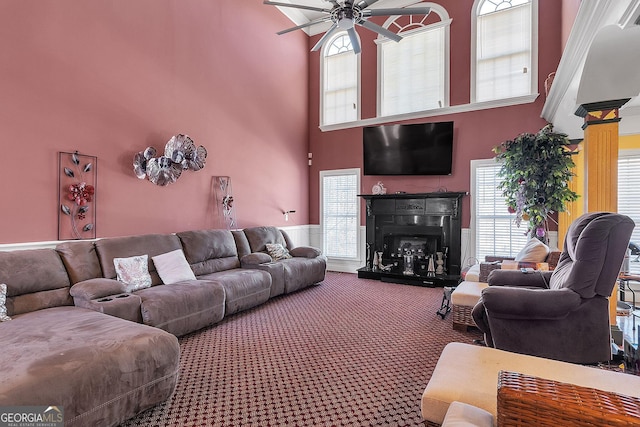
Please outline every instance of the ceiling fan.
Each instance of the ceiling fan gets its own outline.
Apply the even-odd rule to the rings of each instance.
[[[401,36],[381,26],[367,20],[367,18],[375,16],[390,16],[427,15],[430,11],[430,7],[367,9],[379,0],[363,0],[356,2],[352,0],[325,0],[333,5],[331,9],[277,2],[265,0],[263,4],[309,10],[328,14],[328,15],[297,26],[280,31],[276,34],[280,35],[317,24],[332,21],[331,26],[310,51],[318,51],[334,32],[341,30],[346,30],[348,34],[355,54],[360,53],[361,49],[354,26],[361,26],[397,42],[401,40]]]

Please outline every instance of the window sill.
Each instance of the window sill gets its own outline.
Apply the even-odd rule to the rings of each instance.
[[[367,126],[384,124],[413,119],[424,118],[489,109],[494,108],[512,106],[526,104],[535,102],[539,94],[535,93],[530,95],[483,102],[464,104],[436,109],[390,116],[378,117],[343,123],[318,126],[322,132]]]

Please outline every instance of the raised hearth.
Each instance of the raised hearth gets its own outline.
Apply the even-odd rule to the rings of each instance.
[[[450,286],[458,283],[461,270],[461,200],[468,193],[458,192],[439,192],[435,193],[408,193],[377,195],[360,195],[365,199],[367,212],[366,229],[367,261],[365,267],[358,270],[358,277],[423,286]]]

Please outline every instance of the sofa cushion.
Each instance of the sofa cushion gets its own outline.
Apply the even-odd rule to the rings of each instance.
[[[530,238],[527,242],[523,249],[515,256],[515,261],[532,262],[536,263],[545,261],[549,253],[549,247],[542,242],[536,238]]]
[[[163,331],[85,309],[71,306],[50,308],[15,316],[13,320],[0,325],[0,345],[3,362],[0,366],[0,406],[60,405],[64,408],[65,426],[114,426],[169,398],[176,385],[179,369],[179,346],[176,337]]]
[[[206,280],[196,280],[192,281],[186,281],[173,285],[160,285],[138,291],[134,294],[141,298],[141,309],[143,323],[165,330],[177,336],[183,335],[213,324],[221,320],[225,313],[225,291],[221,284]]]
[[[94,241],[80,240],[81,241],[64,242],[56,246],[56,250],[60,256],[66,269],[72,284],[91,279],[103,277],[101,266],[97,255]]]
[[[284,282],[285,293],[290,293],[323,281],[326,273],[326,259],[323,255],[316,258],[309,258],[295,257],[279,261],[284,267]]]
[[[125,292],[131,292],[150,287],[152,283],[152,280],[148,268],[148,255],[147,254],[125,258],[114,258],[113,261],[117,276],[117,280],[125,284]]]
[[[266,252],[267,250],[266,245],[269,243],[273,244],[275,243],[280,244],[284,247],[287,247],[286,242],[282,234],[278,228],[270,226],[262,226],[243,229],[249,243],[252,252]]]
[[[195,280],[196,278],[186,259],[182,249],[178,249],[167,253],[155,256],[152,259],[160,277],[164,284],[172,284],[187,280]]]
[[[7,295],[6,306],[8,315],[12,316],[46,308],[68,305],[73,305],[73,301],[69,293],[70,284],[68,275],[58,253],[53,249],[36,249],[30,250],[0,252],[0,283],[7,284]]]
[[[177,236],[170,234],[152,234],[148,235],[142,235],[100,239],[95,242],[96,249],[103,273],[103,277],[112,279],[116,278],[117,275],[113,261],[114,258],[123,258],[135,256],[143,254],[147,254],[149,258],[178,249],[182,248],[180,241]],[[147,263],[152,280],[152,285],[157,285],[162,283],[162,282],[150,258]]]
[[[267,252],[271,258],[275,261],[292,258],[292,256],[286,248],[282,244],[276,243],[272,244],[267,242],[266,247]]]
[[[220,271],[228,270],[240,267],[240,263],[236,246],[236,241],[232,233],[227,230],[196,230],[177,233],[182,245],[187,260],[196,276],[204,275]]]
[[[267,301],[270,295],[271,281],[271,276],[266,271],[251,269],[234,269],[231,270],[213,273],[199,277],[199,279],[213,280],[222,285],[225,291],[225,312],[227,316],[259,305]]]
[[[11,318],[7,315],[6,302],[6,298],[7,288],[6,284],[0,284],[0,322],[11,320]]]

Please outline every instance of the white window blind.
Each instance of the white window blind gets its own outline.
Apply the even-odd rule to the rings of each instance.
[[[508,212],[504,197],[501,190],[497,189],[499,179],[497,175],[500,168],[499,164],[494,162],[486,165],[479,165],[474,168],[474,186],[472,195],[474,199],[475,217],[475,256],[480,262],[484,261],[486,255],[509,256],[514,256],[525,246],[527,239],[527,224],[523,221],[519,229],[514,223],[515,215]]]
[[[640,224],[640,151],[636,150],[621,150],[618,162],[618,212],[632,218],[636,224]],[[630,271],[635,274],[640,274],[640,261],[635,261],[638,256],[631,256],[630,261]],[[640,245],[640,227],[636,226],[632,234],[631,241]]]
[[[324,125],[354,121],[358,120],[358,55],[354,54],[348,34],[344,33],[335,38],[330,42],[323,56],[322,67],[323,67],[322,112],[321,120]]]
[[[323,235],[323,252],[327,257],[348,258],[358,259],[358,235],[360,216],[360,201],[358,197],[360,169],[347,169],[349,170],[327,171],[321,171],[321,216]]]
[[[481,7],[481,14],[477,17],[476,52],[476,102],[526,95],[531,94],[532,58],[532,6],[530,2],[518,5],[514,2],[494,2],[485,1]],[[514,5],[505,9],[495,6],[494,3],[502,5]]]
[[[403,35],[403,39],[399,42],[386,41],[381,43],[380,51],[381,59],[381,68],[380,72],[381,90],[380,115],[386,116],[445,107],[445,26],[439,26],[435,28],[426,27],[413,33]]]

